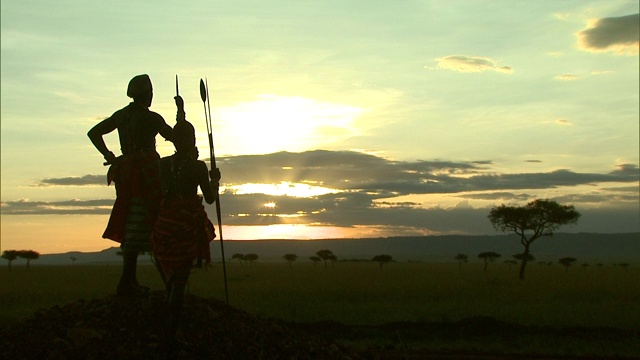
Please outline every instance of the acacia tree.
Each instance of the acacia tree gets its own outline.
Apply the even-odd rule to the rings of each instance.
[[[467,263],[468,261],[468,256],[465,254],[459,253],[461,254],[457,254],[454,259],[458,261],[459,265],[459,268],[461,268],[462,263]]]
[[[521,262],[522,262],[524,257],[525,257],[524,254],[516,254],[512,255],[513,258]],[[526,257],[526,261],[529,262],[535,261],[535,257],[531,254],[528,254]],[[551,265],[551,263],[545,262],[539,262],[539,264],[542,264]]]
[[[295,254],[286,254],[282,257],[288,262],[290,268],[292,267],[292,263],[299,257]]]
[[[321,259],[324,261],[324,266],[326,270],[327,267],[327,260],[333,261],[332,262],[332,266],[334,260],[337,259],[333,253],[329,250],[321,250],[315,253]]]
[[[337,256],[332,254],[327,258],[330,260],[332,268],[334,267],[334,264],[337,260]]]
[[[260,257],[256,254],[252,253],[251,254],[247,254],[242,257],[242,260],[248,261],[250,264],[250,268],[252,268],[253,263]]]
[[[30,261],[33,260],[38,259],[40,255],[38,252],[31,250],[22,250],[18,251],[18,256],[27,260],[26,265],[27,270],[31,269],[30,268]]]
[[[509,266],[510,269],[512,265],[517,265],[517,262],[514,260],[506,260],[503,262]]]
[[[497,258],[501,257],[501,255],[495,252],[483,252],[478,255],[478,258],[483,259],[484,263],[484,272],[488,271],[487,270],[488,264],[490,262],[494,262]]]
[[[383,265],[391,261],[392,261],[392,256],[384,254],[380,254],[382,255],[378,255],[374,256],[372,260],[377,262],[379,263],[379,267],[382,268]]]
[[[565,268],[565,272],[567,272],[569,267],[578,259],[570,257],[569,257],[565,257],[558,260],[560,264],[562,264]]]
[[[239,263],[240,262],[242,268],[243,266],[243,262],[242,262],[244,255],[244,254],[237,253],[232,255],[232,259],[238,259]]]
[[[314,266],[319,262],[322,261],[319,257],[315,256],[312,256],[308,258],[313,262]]]
[[[6,250],[2,253],[1,257],[7,260],[8,262],[8,268],[10,272],[12,268],[12,263],[18,256],[18,251],[14,250]]]
[[[513,258],[521,261],[525,256],[524,254],[520,253],[521,254],[516,254],[512,255]],[[526,259],[529,263],[530,262],[535,260],[535,256],[530,253],[526,255]],[[540,262],[541,264],[545,264],[550,265],[550,263],[546,262]]]
[[[496,230],[512,232],[520,236],[520,243],[524,246],[519,274],[519,278],[523,281],[531,244],[537,239],[544,236],[552,236],[554,231],[566,224],[576,224],[581,214],[571,205],[561,205],[554,201],[546,199],[537,199],[523,206],[512,206],[502,205],[492,208],[488,216],[489,219]]]

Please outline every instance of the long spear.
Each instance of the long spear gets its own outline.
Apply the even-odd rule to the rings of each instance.
[[[212,129],[210,105],[208,87],[208,83],[206,83],[201,78],[200,83],[200,93],[204,108],[208,134],[210,154],[211,170],[217,169],[215,158],[214,148],[212,136]],[[224,280],[226,303],[229,304],[226,268],[226,263],[223,243],[222,224],[221,215],[220,198],[218,189],[215,189],[215,196],[216,198],[215,203],[218,225],[218,229],[220,237],[221,253],[223,264],[223,268]]]

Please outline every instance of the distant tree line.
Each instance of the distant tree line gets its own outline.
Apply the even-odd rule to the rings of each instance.
[[[316,252],[315,256],[308,257],[314,264],[314,265],[322,261],[326,270],[329,264],[333,267],[338,258],[331,250],[325,249]],[[231,256],[231,260],[238,260],[242,268],[246,262],[249,262],[250,267],[252,267],[254,262],[260,257],[258,255],[253,253],[249,254],[236,253]],[[371,261],[379,263],[379,267],[382,269],[383,265],[393,261],[393,256],[386,254],[381,254],[373,257]],[[291,269],[294,262],[298,259],[298,255],[293,253],[287,253],[282,257],[288,264]]]
[[[531,244],[540,237],[552,236],[554,232],[563,225],[576,224],[581,215],[572,205],[562,205],[547,199],[538,199],[521,206],[500,205],[492,208],[488,216],[489,220],[496,230],[518,234],[520,242],[523,247],[523,252],[512,256],[516,260],[520,262],[519,273],[519,278],[523,280],[527,263],[534,261],[535,257],[531,253]],[[1,257],[8,260],[9,271],[13,261],[17,258],[23,258],[27,260],[26,267],[30,268],[30,261],[39,258],[40,254],[32,250],[5,250]],[[323,261],[325,270],[329,264],[333,267],[338,258],[331,250],[325,249],[316,252],[315,256],[308,257],[315,264]],[[239,261],[242,267],[248,261],[250,268],[260,258],[256,253],[245,254],[236,253],[231,258]],[[496,261],[501,255],[492,251],[479,253],[477,257],[484,261],[484,271],[487,272],[489,264]],[[373,256],[371,261],[379,263],[379,267],[393,261],[392,255],[384,254]],[[578,260],[569,256],[558,260],[560,264],[564,266],[566,271]],[[291,268],[298,258],[297,254],[287,253],[282,257]],[[457,254],[454,259],[458,262],[460,268],[469,261],[469,257],[465,254]],[[507,260],[503,262],[510,266],[518,263],[513,260]],[[629,266],[626,262],[618,265],[625,269]],[[71,256],[71,262],[75,262],[76,258]],[[584,269],[589,264],[583,264]]]
[[[531,246],[534,241],[541,237],[553,236],[551,235],[563,225],[576,224],[581,215],[572,205],[561,205],[554,201],[546,199],[538,199],[521,206],[500,205],[492,208],[488,216],[489,220],[496,230],[515,233],[519,236],[520,243],[523,247],[523,252],[512,256],[516,260],[508,260],[504,262],[510,266],[520,263],[519,272],[519,279],[524,279],[526,265],[535,259],[531,252]],[[329,264],[333,267],[337,259],[331,250],[325,249],[316,252],[315,256],[308,257],[315,264],[322,261],[326,270]],[[479,253],[477,257],[484,261],[484,271],[487,272],[489,264],[502,256],[494,251]],[[234,254],[232,258],[239,260],[242,266],[243,261],[249,261],[251,266],[257,258],[257,254]],[[378,262],[380,268],[393,260],[389,254],[381,254],[373,257],[371,261]],[[290,268],[299,256],[295,254],[288,253],[283,256]],[[563,258],[558,261],[564,266],[566,271],[577,260],[573,258]],[[458,254],[454,257],[460,267],[469,260],[467,254]]]
[[[498,259],[502,255],[492,251],[479,253],[477,257],[484,261],[484,272],[487,272],[488,264]],[[564,257],[559,259],[558,258],[558,263],[565,267],[565,273],[578,259],[571,257]],[[458,254],[453,258],[459,262],[459,268],[464,263],[468,262],[468,255],[464,254]],[[518,264],[518,262],[514,260],[505,260],[504,263],[510,266]],[[515,254],[511,256],[515,259],[522,261],[524,254]],[[628,263],[621,263],[613,265],[627,269],[629,265]],[[534,261],[535,257],[531,254],[528,254],[527,259],[528,262]],[[553,262],[540,261],[538,264],[543,265],[552,265]],[[581,267],[585,268],[590,265],[587,263],[583,263]],[[601,264],[596,264],[599,266],[604,266]]]
[[[254,263],[258,260],[259,256],[256,253],[244,254],[237,253],[232,255],[232,259],[237,259],[240,263],[242,267],[243,265],[243,261],[248,262],[249,262],[250,267],[252,268]]]
[[[30,269],[30,264],[31,260],[38,259],[40,255],[38,252],[31,250],[6,250],[2,253],[1,257],[8,261],[8,267],[10,272],[12,268],[12,262],[18,258],[26,259],[26,265],[27,269]]]

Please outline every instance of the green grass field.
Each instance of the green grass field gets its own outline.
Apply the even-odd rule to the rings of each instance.
[[[257,315],[298,322],[335,321],[350,324],[377,324],[402,321],[447,322],[478,316],[487,316],[508,322],[529,325],[605,327],[636,329],[640,326],[640,268],[631,266],[627,270],[609,265],[585,268],[574,266],[567,273],[562,266],[530,264],[524,281],[517,279],[517,269],[500,263],[492,263],[485,274],[480,263],[463,264],[460,269],[456,263],[388,263],[381,270],[375,262],[339,262],[325,270],[322,264],[315,265],[305,262],[294,263],[292,269],[285,263],[257,263],[251,268],[234,263],[227,264],[230,305]],[[15,265],[10,273],[6,266],[0,268],[0,322],[9,323],[26,318],[38,309],[64,304],[75,300],[102,297],[113,293],[120,274],[120,266],[32,266],[30,270]],[[195,295],[224,299],[222,265],[216,264],[208,271],[193,271],[189,283],[189,291]],[[139,266],[139,282],[158,290],[163,287],[153,266]]]

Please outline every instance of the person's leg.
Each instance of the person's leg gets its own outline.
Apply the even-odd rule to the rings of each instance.
[[[153,263],[157,270],[160,276],[166,291],[167,297],[169,297],[171,291],[170,286],[168,282],[167,275],[163,269],[161,263],[156,256],[153,259]]]
[[[133,263],[133,272],[132,285],[138,288],[139,288],[139,290],[147,292],[150,291],[150,288],[146,286],[142,285],[139,284],[137,277],[137,261],[138,257],[137,255]]]
[[[137,288],[138,291],[149,291],[149,287],[140,286],[137,279],[137,261],[139,253],[151,252],[151,246],[150,240],[151,228],[146,222],[147,214],[147,209],[145,200],[137,197],[131,197],[130,204],[127,214],[125,228],[125,239],[121,246],[127,269],[127,278],[131,286]]]
[[[184,301],[184,296],[185,286],[189,276],[190,270],[190,266],[178,270],[173,274],[170,281],[169,308],[169,329],[171,337],[175,337],[180,321],[182,313]]]
[[[138,251],[122,250],[123,264],[121,276],[117,288],[117,295],[135,295],[137,288],[134,284],[136,275]]]

